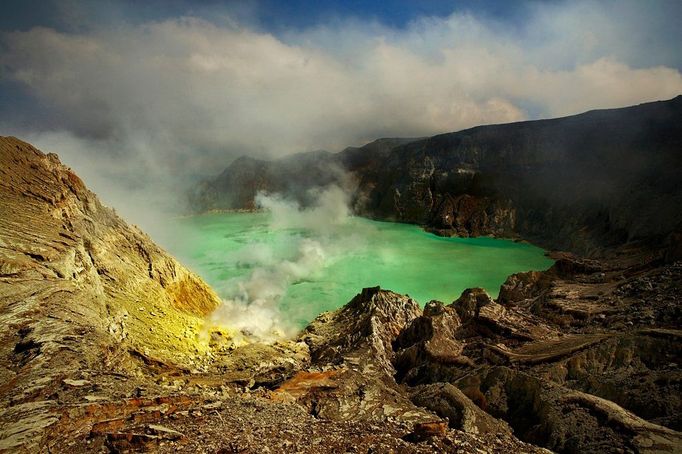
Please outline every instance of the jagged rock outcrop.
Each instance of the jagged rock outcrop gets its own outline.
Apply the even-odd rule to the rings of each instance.
[[[431,301],[425,305],[422,315],[414,319],[400,334],[393,343],[394,349],[401,351],[401,356],[403,361],[408,358],[415,361],[422,354],[430,358],[444,363],[460,361],[463,346],[457,340],[455,334],[461,323],[456,311],[438,301]]]
[[[400,417],[403,421],[426,422],[434,419],[432,415],[411,404],[409,397],[400,392],[393,379],[396,372],[393,366],[394,354],[393,343],[406,326],[421,314],[420,306],[411,298],[375,287],[365,289],[340,310],[320,315],[301,334],[300,339],[309,346],[312,365],[323,369],[321,375],[313,374],[314,380],[304,386],[300,386],[310,375],[296,376],[279,389],[290,393],[291,388],[297,388],[297,401],[302,402],[318,415],[332,419],[350,420],[360,418],[380,421],[388,417]]]
[[[404,389],[390,381],[374,379],[392,371],[385,363],[391,359],[396,383],[406,386],[411,403],[447,419],[449,427],[474,434],[512,434],[527,442],[559,452],[677,452],[682,446],[682,435],[679,430],[680,356],[674,345],[679,338],[679,320],[671,319],[669,310],[680,310],[678,283],[681,265],[643,265],[642,260],[618,259],[602,262],[561,254],[555,266],[546,272],[524,273],[510,277],[496,302],[481,289],[469,289],[449,306],[433,300],[421,311],[409,307],[409,299],[390,292],[367,288],[344,309],[319,317],[302,337],[315,333],[308,341],[319,372],[309,372],[284,383],[282,390],[315,414],[331,418],[386,418],[384,402],[395,402],[390,410],[404,421],[422,421],[425,415],[409,408]],[[650,300],[653,318],[642,317],[641,305],[632,313],[632,298]],[[363,328],[374,315],[391,329],[382,331]],[[583,301],[581,312],[575,312],[575,301]],[[596,310],[606,304],[610,307],[606,314]]]
[[[408,297],[388,291],[383,291],[378,287],[365,289],[339,311],[320,315],[302,333],[301,338],[310,348],[311,358],[314,363],[325,363],[342,361],[356,368],[363,373],[374,371],[392,376],[395,372],[392,365],[393,355],[392,343],[405,327],[423,312],[417,302]]]
[[[454,309],[437,301],[431,301],[425,306],[423,314],[411,322],[401,333],[392,345],[396,352],[394,364],[397,370],[396,379],[400,382],[412,384],[420,383],[420,377],[425,376],[429,377],[428,381],[434,380],[439,374],[439,369],[456,370],[465,366],[472,366],[473,362],[464,353],[464,345],[457,334],[461,329],[461,320]]]
[[[630,254],[602,262],[562,254],[550,271],[510,275],[496,302],[480,289],[470,289],[448,307],[441,304],[429,317],[435,317],[449,309],[458,313],[461,324],[453,323],[440,331],[458,343],[453,353],[465,356],[469,362],[444,361],[437,355],[404,354],[399,341],[395,363],[398,381],[414,386],[413,393],[426,392],[416,403],[460,421],[468,402],[443,384],[455,385],[467,398],[490,416],[506,421],[522,440],[560,452],[675,452],[682,448],[680,428],[680,352],[675,346],[681,333],[679,322],[672,317],[680,308],[679,282],[682,277],[679,263],[663,265],[654,254],[649,264]],[[420,321],[427,329],[406,328],[397,339],[408,337],[411,345],[421,345],[433,338],[438,323]]]
[[[366,288],[344,307],[334,312],[322,314],[305,329],[300,337],[310,348],[311,360],[308,370],[300,372],[277,388],[275,394],[280,400],[297,402],[318,418],[349,421],[396,422],[406,429],[414,427],[414,431],[407,434],[403,439],[418,443],[434,438],[445,444],[435,445],[436,450],[458,452],[452,433],[446,426],[478,437],[490,444],[483,449],[495,451],[505,446],[525,452],[541,452],[538,448],[524,445],[513,437],[507,424],[492,417],[480,409],[459,390],[447,384],[421,386],[407,391],[396,382],[395,378],[404,367],[407,357],[473,366],[472,362],[460,356],[457,350],[458,341],[454,337],[460,322],[455,310],[435,301],[428,303],[423,312],[415,302],[408,297],[377,288]],[[437,417],[450,419],[442,423]]]
[[[354,182],[353,201],[355,212],[368,217],[420,224],[441,235],[476,236],[482,235],[519,236],[550,248],[597,255],[607,247],[643,240],[666,245],[669,251],[678,250],[682,207],[682,190],[678,183],[682,178],[682,95],[671,100],[618,109],[598,110],[563,118],[479,127],[417,140],[384,139],[379,147],[375,142],[359,149],[348,149],[336,154],[305,154],[270,163],[257,163],[246,158],[234,162],[223,174],[199,187],[196,206],[204,210],[215,208],[250,208],[257,189],[292,193],[297,199],[307,188],[339,181],[330,174],[344,170]],[[227,194],[240,194],[237,200],[223,201]],[[244,198],[242,187],[248,188]]]
[[[553,268],[545,272],[512,276],[505,285],[508,290],[496,301],[480,289],[469,289],[449,306],[433,300],[421,311],[409,306],[409,299],[384,290],[366,289],[345,308],[318,318],[301,338],[308,338],[317,372],[306,372],[285,383],[280,390],[320,417],[379,420],[393,414],[403,421],[422,422],[427,415],[410,409],[410,402],[446,419],[449,427],[472,434],[508,437],[510,432],[525,441],[560,452],[675,452],[682,447],[682,435],[679,430],[679,350],[674,347],[679,335],[679,322],[671,319],[667,310],[655,310],[653,321],[631,313],[631,296],[617,289],[633,287],[640,299],[655,295],[651,306],[680,307],[676,283],[680,274],[679,264],[643,267],[641,263],[618,260],[599,262],[562,254]],[[583,300],[585,313],[608,302],[611,311],[604,317],[585,317],[571,309],[573,300]],[[387,330],[366,329],[373,317],[391,328]],[[392,368],[385,365],[391,359],[396,383],[407,387],[407,391],[385,378]],[[557,292],[557,288],[567,288],[571,291]],[[385,402],[392,402],[387,414]],[[634,287],[642,279],[647,283]]]

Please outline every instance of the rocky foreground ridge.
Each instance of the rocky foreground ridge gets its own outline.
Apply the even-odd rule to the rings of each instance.
[[[206,285],[99,201],[55,155],[46,155],[18,139],[0,137],[0,323],[0,451],[25,452],[314,452],[414,453],[423,452],[607,452],[670,453],[682,451],[680,324],[682,265],[674,241],[664,247],[623,246],[598,261],[555,253],[556,264],[547,271],[510,275],[495,301],[481,289],[468,289],[455,302],[430,302],[422,309],[412,298],[377,288],[363,290],[342,309],[320,315],[295,339],[274,344],[233,345],[223,332],[203,324],[204,316],[220,302]]]
[[[285,193],[306,203],[306,189],[335,182],[352,189],[354,212],[367,217],[420,224],[441,235],[522,237],[552,249],[569,251],[583,255],[598,255],[607,247],[614,247],[637,240],[663,242],[672,232],[681,232],[682,191],[682,95],[670,100],[617,109],[598,110],[563,118],[485,126],[419,139],[381,139],[359,148],[352,147],[336,154],[320,152],[299,154],[270,162],[243,157],[230,164],[222,174],[200,185],[192,195],[192,204],[196,210],[252,208],[257,191]]]

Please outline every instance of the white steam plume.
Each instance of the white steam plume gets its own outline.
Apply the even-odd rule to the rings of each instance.
[[[300,230],[302,235],[292,236],[294,255],[288,259],[278,259],[272,245],[261,243],[251,243],[239,252],[236,257],[239,262],[254,267],[249,275],[231,280],[223,290],[223,303],[212,315],[212,322],[238,330],[244,337],[270,341],[295,334],[297,327],[291,317],[281,311],[280,304],[289,287],[293,284],[314,278],[315,274],[332,262],[339,253],[340,238],[334,234],[349,218],[348,195],[336,185],[316,190],[316,202],[311,208],[302,208],[298,203],[287,200],[278,195],[258,194],[257,199],[258,205],[271,213],[270,229],[274,231],[288,229]]]
[[[319,232],[324,232],[337,225],[345,223],[350,214],[348,195],[338,186],[333,185],[323,190],[319,189],[313,189],[317,202],[312,209],[302,209],[298,203],[284,199],[279,195],[268,195],[260,192],[256,197],[256,202],[258,206],[272,213],[272,227],[278,229],[292,228],[309,229]]]

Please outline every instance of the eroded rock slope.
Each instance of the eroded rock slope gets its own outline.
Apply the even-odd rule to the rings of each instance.
[[[55,423],[62,393],[86,386],[104,386],[119,374],[136,374],[143,361],[154,361],[184,368],[196,368],[205,347],[198,341],[204,317],[219,304],[219,299],[205,283],[158,247],[140,230],[125,223],[110,209],[102,205],[71,170],[62,165],[55,154],[46,155],[26,143],[11,137],[1,137],[0,142],[0,323],[2,329],[0,344],[0,415],[5,436],[0,447],[9,448],[36,440],[41,430]]]

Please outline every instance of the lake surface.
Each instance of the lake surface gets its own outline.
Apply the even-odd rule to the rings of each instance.
[[[215,288],[226,302],[218,321],[252,332],[299,329],[322,312],[335,309],[345,304],[364,287],[378,286],[411,296],[422,305],[433,298],[449,304],[468,287],[483,287],[494,297],[508,275],[520,271],[547,269],[553,263],[540,248],[528,244],[489,238],[443,238],[426,232],[414,225],[373,221],[353,216],[329,224],[277,222],[273,213],[219,213],[182,219],[179,227],[185,240],[182,247],[172,252],[178,255]]]

